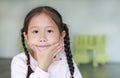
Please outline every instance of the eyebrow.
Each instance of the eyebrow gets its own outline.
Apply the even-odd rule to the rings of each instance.
[[[33,26],[29,28],[32,29],[37,28],[38,29],[40,27],[36,26]],[[51,28],[55,29],[55,27],[53,26],[46,26],[46,28]]]
[[[30,29],[37,28],[39,27],[37,26],[34,26],[30,27]]]
[[[48,26],[45,28],[56,28],[53,26]]]

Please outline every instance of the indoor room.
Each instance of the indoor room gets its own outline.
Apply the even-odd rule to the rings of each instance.
[[[11,76],[11,64],[12,58],[18,54],[23,52],[24,51],[22,46],[21,39],[21,28],[23,27],[24,19],[27,13],[32,9],[38,6],[50,6],[58,10],[61,15],[64,22],[68,26],[69,30],[70,42],[70,46],[74,61],[76,64],[82,76],[82,78],[119,78],[120,76],[119,74],[120,70],[120,18],[120,1],[118,0],[28,0],[0,0],[0,52],[0,78],[10,78]]]

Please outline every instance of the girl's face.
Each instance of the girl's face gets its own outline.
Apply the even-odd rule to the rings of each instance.
[[[44,49],[53,45],[58,42],[61,42],[65,35],[65,31],[64,31],[60,34],[58,27],[55,23],[49,16],[44,13],[41,13],[41,14],[33,16],[29,24],[28,29],[28,34],[24,33],[26,32],[23,33],[25,37],[25,38],[27,41],[29,45],[30,46],[34,45],[40,48],[40,49]]]

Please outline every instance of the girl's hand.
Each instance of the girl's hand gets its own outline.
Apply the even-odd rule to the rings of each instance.
[[[45,71],[47,71],[49,66],[51,65],[51,64],[56,58],[55,59],[56,56],[60,51],[62,49],[60,43],[56,43],[58,44],[53,45],[50,47],[48,47],[48,48],[41,51],[42,50],[38,49],[40,48],[34,45],[32,47],[35,53],[37,61],[38,61],[38,66]]]

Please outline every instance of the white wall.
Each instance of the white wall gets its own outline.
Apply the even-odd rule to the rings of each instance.
[[[64,22],[67,23],[70,28],[71,39],[71,43],[73,43],[73,35],[78,34],[106,34],[108,38],[107,45],[107,52],[109,56],[110,62],[120,62],[120,56],[119,58],[120,52],[120,48],[119,50],[120,42],[120,34],[119,36],[120,30],[120,2],[117,0],[109,0],[111,1],[105,0],[58,0],[40,0],[36,1],[32,0],[26,1],[23,0],[19,1],[11,1],[11,2],[8,0],[9,1],[4,0],[6,1],[0,1],[0,42],[0,57],[12,57],[16,54],[19,53],[18,41],[18,37],[20,32],[20,28],[21,28],[23,23],[24,17],[29,10],[32,10],[30,9],[39,5],[49,5],[54,7],[55,8],[62,14]]]

